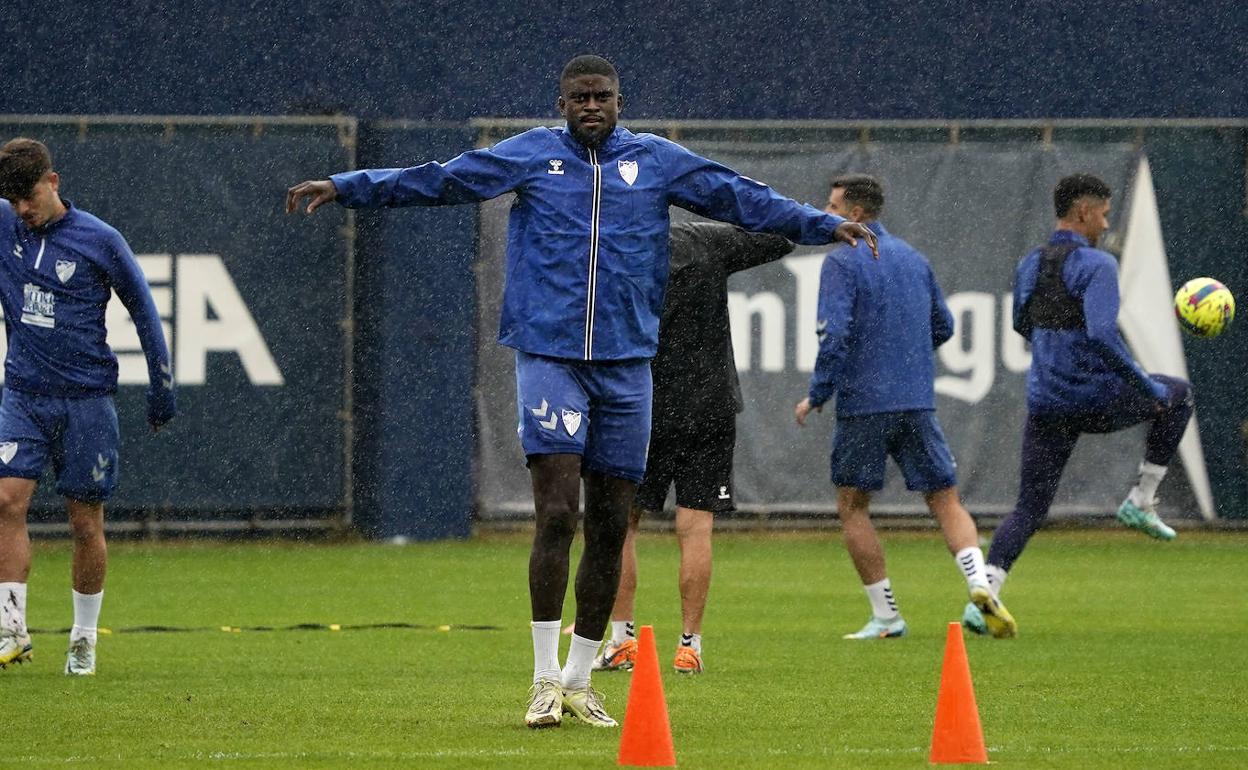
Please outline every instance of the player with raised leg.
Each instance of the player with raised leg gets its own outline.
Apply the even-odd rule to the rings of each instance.
[[[513,191],[499,342],[515,349],[520,440],[529,465],[537,512],[529,567],[534,673],[525,722],[531,727],[558,726],[564,712],[595,726],[616,726],[590,684],[590,672],[616,593],[630,507],[643,474],[651,419],[650,359],[655,353],[669,258],[669,204],[807,244],[862,238],[874,245],[871,231],[778,195],[771,189],[657,136],[633,133],[616,125],[622,101],[615,67],[599,56],[578,56],[560,73],[557,106],[567,128],[535,128],[486,148],[468,151],[445,163],[350,172],[294,185],[288,190],[286,209],[293,212],[306,200],[308,213],[333,200],[351,208],[476,203]],[[575,581],[576,629],[564,668],[558,665],[558,641],[583,477],[585,486],[584,550]]]
[[[32,644],[26,628],[27,579],[32,561],[26,515],[39,478],[51,461],[59,494],[65,497],[73,540],[72,578],[74,619],[64,673],[92,676],[107,556],[104,534],[104,504],[117,485],[119,436],[114,400],[119,365],[106,340],[105,309],[114,290],[131,315],[145,354],[149,374],[148,421],[155,431],[175,416],[176,405],[170,359],[159,316],[146,281],[124,238],[111,226],[59,197],[59,178],[46,146],[32,139],[17,138],[0,147],[0,304],[3,308],[9,345],[0,415],[0,666],[31,660]]]
[[[887,230],[876,220],[884,205],[884,189],[876,178],[855,173],[834,179],[825,211],[871,227],[879,241],[878,260],[861,247],[835,249],[826,258],[821,272],[818,311],[819,348],[808,397],[796,405],[795,418],[800,426],[829,399],[836,397],[836,418],[831,455],[832,482],[837,488],[837,508],[846,544],[872,608],[872,616],[864,627],[843,637],[855,640],[903,637],[907,632],[886,573],[884,551],[869,516],[870,495],[882,488],[887,457],[891,456],[902,471],[908,490],[921,492],[966,580],[971,601],[981,610],[994,637],[1015,636],[1016,622],[990,589],[975,523],[958,498],[955,463],[935,414],[934,350],[953,336],[953,320],[926,257]]]
[[[1131,355],[1116,325],[1120,303],[1117,263],[1114,256],[1095,247],[1108,226],[1111,190],[1100,178],[1087,174],[1076,174],[1060,179],[1054,190],[1056,226],[1048,245],[1034,249],[1018,264],[1014,289],[1014,329],[1031,343],[1032,360],[1027,383],[1028,414],[1022,441],[1019,494],[1014,511],[995,531],[986,566],[993,589],[1000,593],[1009,571],[1046,518],[1063,472],[1080,434],[1114,432],[1144,422],[1151,423],[1137,480],[1117,510],[1117,518],[1126,525],[1163,541],[1174,539],[1176,533],[1157,516],[1155,493],[1179,444],[1193,411],[1190,384],[1179,378],[1145,372]],[[967,629],[983,634],[987,630],[978,608],[968,604],[962,620]]]

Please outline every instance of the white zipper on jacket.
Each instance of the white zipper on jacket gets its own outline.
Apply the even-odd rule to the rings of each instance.
[[[592,360],[593,331],[596,296],[596,275],[598,256],[599,226],[602,191],[602,172],[594,149],[589,149],[590,161],[593,172],[593,182],[591,212],[588,276],[587,311],[584,342],[584,360]]]
[[[46,244],[46,236],[41,239],[40,248],[38,252],[36,260],[34,264],[34,269],[37,270],[39,269]]]

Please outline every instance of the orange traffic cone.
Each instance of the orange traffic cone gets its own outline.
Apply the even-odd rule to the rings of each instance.
[[[652,626],[645,625],[640,628],[638,646],[624,719],[617,763],[624,766],[662,767],[676,767],[676,761]]]
[[[949,622],[929,760],[933,764],[988,763],[988,757],[984,741],[967,657],[961,627],[958,622]]]

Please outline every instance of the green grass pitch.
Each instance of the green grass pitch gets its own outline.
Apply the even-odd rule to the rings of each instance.
[[[34,663],[0,672],[6,721],[1,766],[166,767],[204,764],[223,767],[614,767],[619,733],[568,723],[558,730],[529,731],[521,723],[531,666],[526,579],[527,537],[487,534],[469,541],[405,546],[201,543],[113,544],[102,625],[119,631],[101,638],[98,677],[74,681],[62,675],[65,636],[37,633]],[[1046,531],[1035,537],[1003,594],[1021,626],[1016,640],[966,639],[985,737],[994,766],[1019,768],[1248,767],[1247,534],[1183,532],[1175,543],[1155,543],[1135,533]],[[654,624],[680,768],[925,768],[947,621],[960,617],[965,584],[935,533],[885,533],[890,575],[912,634],[898,641],[854,643],[839,638],[865,621],[869,609],[837,534],[723,534],[716,537],[715,574],[704,632],[707,674],[679,679],[669,668],[679,627],[674,538],[659,533],[642,535],[638,623]],[[67,543],[37,542],[28,608],[32,627],[54,629],[70,623]],[[220,627],[379,623],[421,623],[423,629],[222,632]],[[622,719],[630,674],[597,674],[610,712]],[[208,627],[192,632],[126,633],[119,629],[145,625]],[[500,630],[460,630],[464,625],[494,625]]]

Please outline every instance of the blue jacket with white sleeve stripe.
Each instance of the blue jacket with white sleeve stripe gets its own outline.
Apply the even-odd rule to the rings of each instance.
[[[803,244],[829,244],[843,219],[785,198],[768,187],[660,137],[617,127],[599,148],[587,148],[563,128],[538,127],[486,148],[466,152],[445,163],[432,162],[410,168],[362,170],[331,176],[342,206],[365,208],[472,203],[515,192],[509,220],[506,273],[499,342],[526,353],[574,360],[599,361],[652,358],[657,351],[659,323],[669,268],[669,205],[676,205],[706,217],[739,225],[748,230],[774,233]]]

